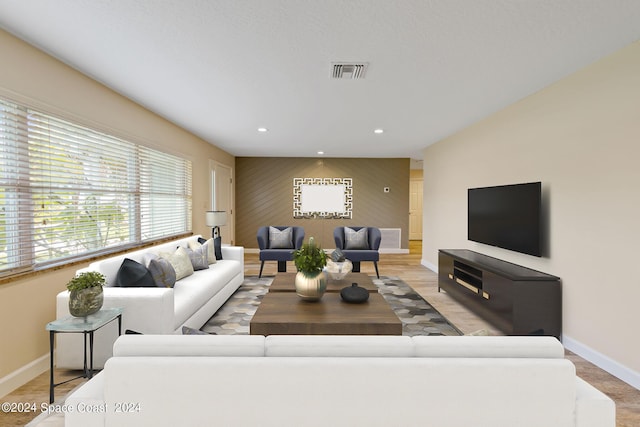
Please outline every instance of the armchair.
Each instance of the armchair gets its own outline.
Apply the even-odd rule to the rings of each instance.
[[[259,258],[261,262],[259,277],[261,277],[265,261],[278,261],[278,272],[286,272],[286,262],[293,260],[293,251],[299,249],[302,245],[305,234],[303,227],[293,226],[289,227],[285,226],[279,226],[275,227],[267,226],[263,226],[258,229],[257,236],[258,245],[260,250]]]
[[[353,265],[353,272],[360,272],[360,261],[373,261],[377,277],[380,278],[377,263],[379,260],[379,250],[381,239],[381,234],[379,229],[375,227],[336,227],[334,230],[334,237],[336,248],[341,249],[347,259],[351,261]]]

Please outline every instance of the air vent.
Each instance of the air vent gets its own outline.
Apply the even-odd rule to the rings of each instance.
[[[333,62],[332,65],[332,71],[331,78],[336,79],[363,79],[369,63],[355,63]]]

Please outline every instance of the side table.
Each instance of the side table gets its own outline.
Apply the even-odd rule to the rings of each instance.
[[[54,402],[54,387],[81,378],[92,378],[93,374],[93,350],[94,332],[116,319],[118,319],[118,335],[121,335],[122,319],[123,308],[110,308],[108,309],[103,309],[91,315],[84,317],[76,317],[70,316],[62,319],[58,319],[48,323],[46,327],[50,334],[50,404]],[[81,333],[84,335],[84,362],[83,375],[73,378],[57,384],[54,383],[54,338],[56,333]],[[88,370],[87,366],[87,336],[89,336],[89,349],[90,365]]]

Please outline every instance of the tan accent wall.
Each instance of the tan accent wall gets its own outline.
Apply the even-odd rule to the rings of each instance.
[[[235,168],[234,157],[110,90],[106,87],[7,33],[0,29],[0,48],[3,58],[0,68],[0,95],[44,109],[50,112],[136,142],[190,159],[193,163],[193,228],[195,233],[207,235],[211,232],[205,225],[203,212],[210,208],[209,160],[214,160]],[[0,379],[49,353],[48,336],[44,329],[47,322],[55,318],[55,295],[65,288],[66,282],[81,265],[0,284]]]
[[[426,265],[437,266],[437,250],[443,248],[466,248],[559,276],[563,287],[563,324],[565,343],[579,344],[583,349],[636,373],[640,372],[640,341],[633,332],[638,322],[638,303],[640,299],[640,279],[637,273],[640,226],[640,41],[424,150],[424,216],[423,261]],[[548,219],[548,256],[537,258],[468,241],[466,237],[467,189],[473,187],[539,181],[543,183],[544,211]]]
[[[350,225],[357,226],[375,226],[381,228],[402,228],[402,248],[408,248],[408,223],[409,159],[301,158],[267,158],[237,157],[236,162],[236,196],[237,218],[236,230],[237,244],[250,248],[257,248],[256,232],[259,227],[268,225],[279,226],[295,225],[305,227],[305,240],[312,236],[326,249],[334,248],[333,231],[336,226]],[[293,178],[353,178],[353,219],[293,219]],[[389,193],[383,193],[384,186],[391,188]]]

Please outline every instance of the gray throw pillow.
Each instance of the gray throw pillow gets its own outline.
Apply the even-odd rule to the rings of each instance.
[[[147,267],[157,287],[167,287],[172,288],[176,281],[176,274],[174,269],[168,260],[159,257],[150,260]]]
[[[194,250],[189,248],[185,248],[191,262],[194,271],[203,270],[209,268],[208,257],[208,246],[205,242],[205,244]]]
[[[356,250],[366,250],[370,249],[368,241],[368,228],[362,228],[357,231],[348,227],[344,227],[345,241],[345,249]]]
[[[143,265],[129,258],[125,258],[122,263],[116,275],[116,287],[155,287],[155,283],[148,269]]]
[[[274,227],[270,226],[269,229],[269,249],[292,249],[294,248],[293,244],[292,227],[288,227],[283,230],[280,230]]]

